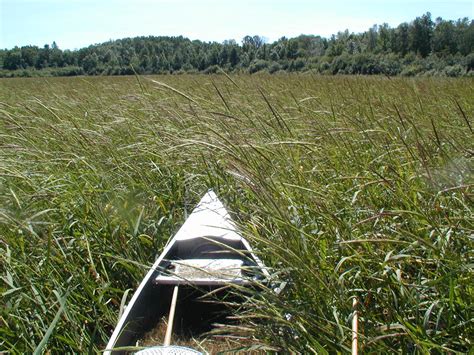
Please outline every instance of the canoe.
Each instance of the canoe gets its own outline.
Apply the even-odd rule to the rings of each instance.
[[[104,352],[106,354],[124,353],[124,348],[136,346],[137,340],[167,317],[172,329],[174,317],[174,332],[185,335],[188,330],[194,338],[197,333],[209,331],[214,321],[222,321],[222,306],[217,302],[202,302],[202,296],[212,291],[214,297],[229,297],[229,285],[249,286],[267,279],[269,275],[267,270],[261,261],[252,250],[247,240],[240,235],[228,212],[214,192],[210,189],[203,197],[176,234],[169,241],[161,254],[147,273],[122,314]],[[167,329],[168,342],[171,331]]]

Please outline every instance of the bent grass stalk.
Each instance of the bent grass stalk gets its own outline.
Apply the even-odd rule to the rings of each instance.
[[[472,346],[474,281],[472,266],[473,200],[472,119],[474,115],[472,79],[355,77],[322,77],[307,75],[262,76],[163,76],[142,80],[136,77],[21,79],[2,80],[0,95],[0,261],[2,307],[0,315],[0,351],[20,352],[96,352],[104,349],[121,309],[153,260],[184,220],[185,212],[209,187],[216,190],[264,262],[275,271],[275,283],[286,285],[277,296],[272,287],[246,291],[246,301],[238,310],[242,336],[261,346],[300,353],[350,351],[352,343],[352,298],[358,298],[358,344],[360,352],[468,351]],[[66,298],[58,310],[58,295],[68,294]]]

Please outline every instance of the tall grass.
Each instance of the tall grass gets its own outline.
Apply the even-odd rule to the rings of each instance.
[[[101,351],[110,335],[119,312],[168,238],[181,226],[186,214],[208,188],[214,188],[232,212],[242,231],[285,287],[278,295],[271,288],[250,296],[239,316],[250,326],[255,342],[286,350],[301,352],[349,351],[351,340],[352,297],[359,299],[360,341],[363,351],[462,352],[471,348],[474,336],[473,313],[473,130],[473,79],[391,79],[378,77],[234,76],[210,76],[26,79],[3,80],[0,91],[0,242],[2,311],[0,321],[0,351],[27,352]]]

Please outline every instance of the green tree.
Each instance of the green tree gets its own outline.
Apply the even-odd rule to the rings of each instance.
[[[434,25],[433,21],[431,19],[431,14],[428,12],[422,16],[415,19],[411,28],[410,46],[412,51],[425,57],[431,52],[431,47]]]
[[[286,47],[286,55],[288,59],[296,59],[298,56],[298,42],[294,39],[292,39],[288,41]]]
[[[223,45],[220,50],[219,55],[219,64],[221,67],[226,65],[228,63],[229,59],[229,54],[228,47],[227,45]]]
[[[459,19],[456,23],[456,39],[457,45],[459,52],[463,55],[468,55],[474,51],[474,20],[469,22],[469,18]]]
[[[63,54],[61,50],[58,47],[55,41],[53,41],[53,43],[51,47],[49,61],[49,66],[58,67],[64,66],[63,65]]]
[[[99,62],[98,57],[96,53],[92,53],[92,54],[87,55],[82,62],[82,66],[87,74],[91,74],[92,75],[96,74],[96,70],[98,66]]]
[[[25,47],[21,47],[21,56],[23,61],[27,67],[34,67],[37,60],[38,54],[38,47],[34,46],[23,46]]]
[[[380,26],[379,25],[378,34],[379,32],[378,39],[378,47],[381,52],[385,53],[389,52],[392,48],[392,31],[387,23],[385,23]]]
[[[367,33],[367,47],[370,52],[372,52],[376,50],[378,39],[378,35],[377,26],[375,25],[372,27],[371,27]]]
[[[54,68],[45,73],[49,75],[104,74],[132,74],[131,64],[138,73],[155,73],[197,69],[203,72],[216,72],[219,65],[225,70],[248,70],[252,66],[251,71],[266,70],[273,72],[280,70],[296,71],[306,68],[326,73],[356,73],[373,74],[378,73],[412,75],[425,73],[447,75],[464,75],[470,70],[474,48],[474,22],[466,18],[455,21],[444,21],[439,17],[434,24],[430,14],[426,13],[409,24],[404,22],[393,30],[385,23],[379,26],[375,25],[363,33],[355,34],[347,30],[339,32],[328,39],[317,36],[303,35],[289,39],[283,37],[272,43],[266,43],[265,38],[258,36],[245,36],[240,45],[233,40],[227,40],[222,43],[212,42],[192,41],[181,36],[177,37],[155,36],[128,38],[103,43],[72,51],[68,50],[62,51],[55,42],[42,48],[32,46],[16,47],[9,50],[0,50],[0,65],[4,75],[15,75],[33,73],[30,71],[23,71],[12,74],[4,71],[35,67],[39,69]],[[59,70],[65,66],[78,66],[67,70]],[[432,52],[437,56],[429,56]]]
[[[65,65],[73,66],[77,66],[78,64],[78,58],[77,53],[75,50],[74,52],[70,50],[64,50],[63,53],[63,61]]]
[[[174,71],[180,70],[183,65],[184,62],[182,53],[180,51],[176,51],[172,59],[172,67]]]
[[[394,41],[393,45],[395,52],[397,52],[404,56],[408,53],[409,49],[409,31],[410,29],[408,24],[407,23],[403,23],[399,25],[395,31],[394,37]]]
[[[16,47],[12,49],[14,50],[7,51],[3,61],[3,67],[8,70],[15,70],[21,68],[21,59],[22,61],[21,50],[17,47]]]
[[[451,54],[455,54],[457,51],[457,44],[455,40],[455,24],[451,21],[445,21],[440,17],[436,19],[436,24],[433,33],[433,52],[444,55]]]
[[[237,48],[236,46],[232,46],[232,48],[230,52],[230,56],[229,60],[232,67],[235,67],[239,62],[239,57],[238,53]]]
[[[329,43],[327,53],[329,56],[334,57],[341,55],[344,52],[345,48],[345,44],[344,40],[334,35],[332,35],[330,41],[329,39]]]
[[[42,50],[41,48],[38,53],[38,57],[37,61],[36,66],[38,69],[46,68],[49,66],[50,54],[50,48],[48,44],[45,44]]]

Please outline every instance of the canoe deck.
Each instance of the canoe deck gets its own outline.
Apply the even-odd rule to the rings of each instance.
[[[154,281],[155,284],[170,284],[174,285],[189,284],[199,286],[206,285],[210,286],[213,285],[242,284],[246,282],[242,274],[243,268],[243,261],[239,259],[186,259],[171,261],[167,268],[167,274],[163,273],[157,276]]]

